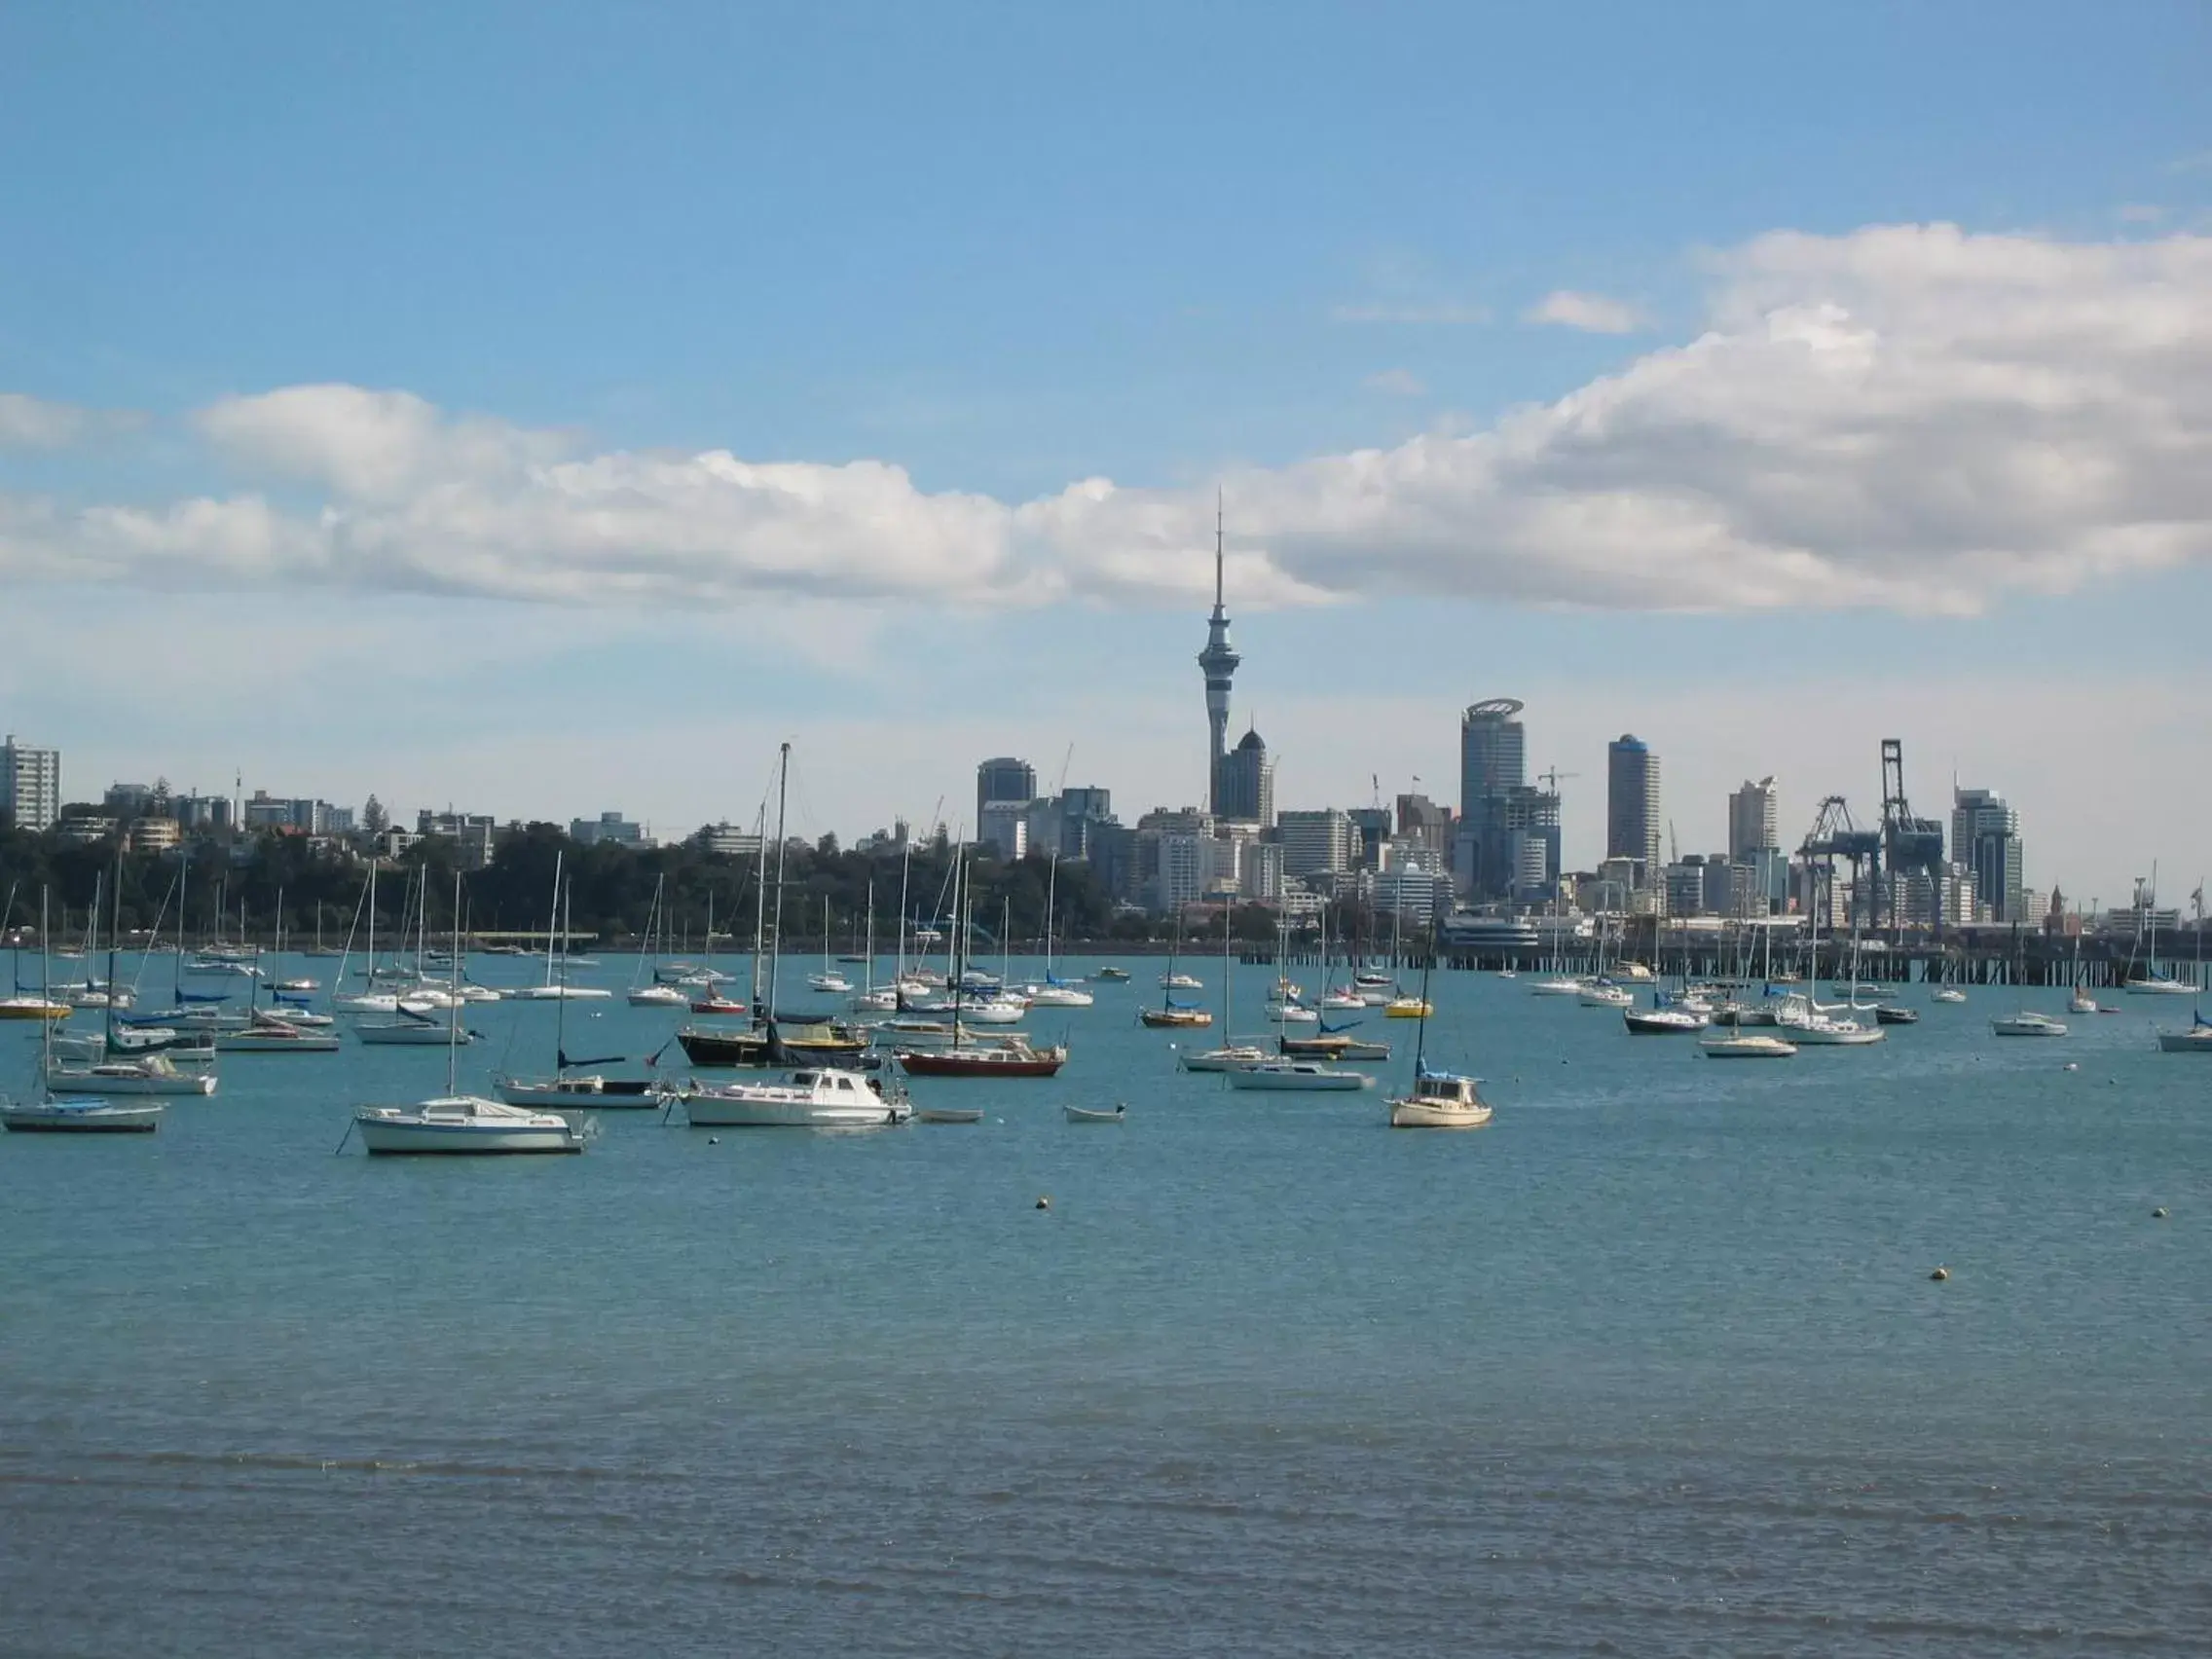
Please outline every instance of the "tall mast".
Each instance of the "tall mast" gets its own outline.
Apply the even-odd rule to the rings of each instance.
[[[765,936],[766,877],[766,807],[764,798],[756,817],[756,931],[748,990],[755,1019],[758,1019],[765,1009],[760,995],[761,970]],[[714,992],[710,980],[710,996]]]
[[[787,857],[786,840],[786,816],[788,797],[788,766],[791,744],[787,740],[780,745],[777,819],[777,851],[773,924],[769,964],[769,985],[768,1008],[770,1017],[774,1015],[780,964],[781,917],[785,888]]]
[[[449,1016],[448,1097],[453,1097],[457,1092],[460,995],[460,924],[461,874],[457,867],[454,879],[454,947],[449,968]],[[424,915],[426,920],[426,866],[424,871]]]

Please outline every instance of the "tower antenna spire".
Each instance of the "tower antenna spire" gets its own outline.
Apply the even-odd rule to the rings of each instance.
[[[1217,535],[1216,557],[1216,611],[1220,610],[1224,602],[1224,498],[1222,488],[1217,485]]]

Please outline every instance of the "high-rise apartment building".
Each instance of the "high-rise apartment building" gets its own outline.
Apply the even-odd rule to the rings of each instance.
[[[2017,814],[2001,795],[1988,790],[1956,790],[1952,822],[1952,858],[1971,870],[1975,907],[1990,920],[2001,922],[2033,922],[2039,918],[2026,914],[2023,907],[2024,863]]]
[[[1460,738],[1460,810],[1456,863],[1470,898],[1478,902],[1507,898],[1514,888],[1517,866],[1508,800],[1526,786],[1526,732],[1518,717],[1525,705],[1515,698],[1496,698],[1471,705],[1463,712]]]
[[[1000,756],[984,760],[977,767],[977,799],[974,823],[979,828],[983,822],[985,807],[998,802],[1028,802],[1037,796],[1035,768],[1017,757]]]
[[[42,831],[52,827],[59,817],[61,802],[61,755],[58,750],[36,748],[20,744],[12,733],[0,747],[0,813],[20,830]]]
[[[1355,860],[1355,830],[1349,815],[1338,808],[1303,811],[1284,811],[1277,816],[1277,832],[1282,851],[1282,870],[1285,877],[1298,878],[1322,872],[1349,870]]]
[[[1629,733],[1608,745],[1607,857],[1641,860],[1648,882],[1659,868],[1661,813],[1659,759],[1644,743]]]
[[[1779,849],[1777,781],[1770,776],[1756,782],[1746,781],[1729,798],[1728,821],[1728,862],[1732,865],[1754,864],[1756,854]]]
[[[1254,824],[1265,830],[1274,824],[1274,764],[1257,731],[1250,729],[1238,745],[1217,763],[1214,791],[1214,815],[1217,819]]]

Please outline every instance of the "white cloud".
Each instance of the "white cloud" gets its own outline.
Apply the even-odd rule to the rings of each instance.
[[[139,418],[127,412],[93,410],[33,397],[27,394],[0,391],[0,448],[17,447],[45,449],[59,448],[103,433],[127,429],[139,424]]]
[[[1396,445],[1230,475],[1231,580],[1244,608],[1335,602],[1392,591],[1637,610],[1880,607],[1906,612],[1972,614],[2011,591],[2052,592],[2212,555],[2212,239],[2181,236],[2100,244],[1935,226],[1874,227],[1839,238],[1778,232],[1713,257],[1706,331],[1482,430],[1437,429]],[[571,434],[449,414],[407,393],[317,385],[225,400],[196,417],[196,428],[236,469],[276,489],[144,507],[0,498],[0,573],[23,580],[119,575],[170,587],[300,585],[712,609],[772,597],[976,607],[1185,604],[1209,586],[1213,488],[1129,489],[1092,478],[1023,503],[919,488],[903,469],[881,461],[756,463],[730,454],[610,451]]]
[[[1608,334],[1627,334],[1646,327],[1646,319],[1636,307],[1602,295],[1556,289],[1525,313],[1523,319],[1533,323],[1555,324],[1586,332]]]
[[[1367,389],[1391,395],[1415,397],[1423,395],[1427,389],[1423,382],[1410,371],[1402,368],[1394,368],[1370,375],[1362,382]]]

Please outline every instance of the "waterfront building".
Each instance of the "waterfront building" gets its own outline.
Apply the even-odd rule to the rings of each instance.
[[[1332,809],[1285,811],[1278,815],[1276,829],[1282,851],[1283,876],[1294,879],[1327,871],[1348,871],[1357,862],[1356,830],[1347,812]]]
[[[1010,862],[1021,860],[1028,852],[1031,800],[1025,797],[1020,799],[1004,799],[988,801],[979,806],[976,839],[978,844],[992,848],[1001,858]]]
[[[55,825],[61,812],[61,751],[23,745],[11,733],[0,747],[0,816],[19,830],[41,831]]]
[[[1642,741],[1629,733],[1608,745],[1607,857],[1640,860],[1646,873],[1659,869],[1661,811],[1659,759]]]
[[[649,849],[656,844],[638,822],[625,820],[618,811],[604,811],[594,820],[574,819],[570,824],[570,838],[580,845],[614,844],[637,850]]]
[[[1728,864],[1751,865],[1757,854],[1779,850],[1778,812],[1778,792],[1775,777],[1769,776],[1755,783],[1747,780],[1728,799]]]
[[[181,843],[182,832],[178,822],[173,818],[159,816],[139,816],[131,821],[127,836],[128,849],[135,854],[158,854],[175,850]]]
[[[719,823],[703,827],[696,837],[704,851],[711,855],[728,858],[753,859],[760,854],[762,836],[756,830],[738,828],[724,821]]]
[[[985,759],[977,766],[977,796],[975,823],[980,829],[986,806],[1001,802],[1027,802],[1037,796],[1036,773],[1033,766],[1024,760],[1010,756]]]
[[[1401,838],[1420,840],[1446,859],[1451,857],[1455,819],[1451,809],[1435,802],[1423,793],[1402,793],[1396,797],[1396,833]]]
[[[2023,853],[2017,814],[1999,793],[1978,788],[1955,790],[1951,846],[1955,860],[1972,871],[1976,918],[2008,923],[2037,920],[2024,909]]]
[[[1213,807],[1216,819],[1254,824],[1264,830],[1273,827],[1275,820],[1274,790],[1274,763],[1257,730],[1252,728],[1234,750],[1219,761],[1216,774]]]
[[[1508,798],[1526,785],[1526,733],[1519,717],[1525,705],[1518,699],[1503,696],[1470,705],[1462,713],[1460,738],[1460,797],[1456,863],[1468,898],[1478,903],[1510,897],[1518,870],[1508,822]]]
[[[462,814],[449,811],[438,814],[424,809],[418,811],[417,839],[435,836],[451,839],[457,843],[460,866],[464,870],[479,870],[491,863],[497,827],[493,816]]]

